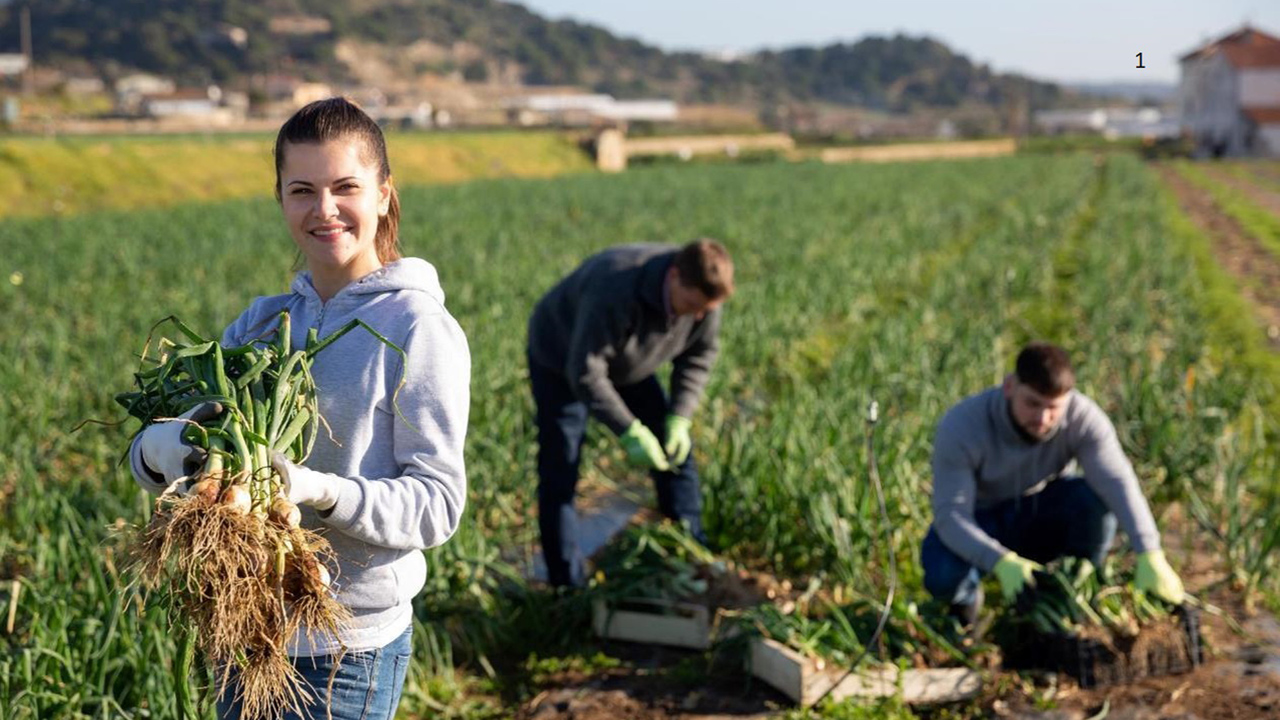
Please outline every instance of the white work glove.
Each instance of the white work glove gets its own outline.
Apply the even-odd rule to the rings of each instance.
[[[307,505],[323,513],[333,509],[339,497],[341,488],[339,480],[333,476],[317,472],[291,462],[282,452],[275,452],[272,456],[271,465],[281,477],[287,499],[296,505]]]
[[[203,423],[216,417],[223,412],[222,406],[215,402],[204,402],[181,414],[178,419],[154,423],[139,433],[132,444],[130,453],[131,467],[136,482],[151,494],[159,494],[175,482],[197,473],[204,464],[207,454],[204,449],[187,443],[183,438],[185,430],[193,424]]]

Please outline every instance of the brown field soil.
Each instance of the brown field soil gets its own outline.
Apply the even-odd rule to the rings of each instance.
[[[701,674],[706,664],[705,656],[697,652],[629,643],[611,642],[605,644],[606,652],[624,661],[623,666],[591,674],[567,673],[549,679],[548,688],[523,705],[514,716],[520,720],[567,718],[575,720],[652,720],[671,718],[687,720],[720,720],[770,717],[787,706],[788,698],[759,681],[753,681],[744,673],[737,677],[721,668],[708,679]]]
[[[1280,189],[1280,162],[1274,161],[1249,161],[1238,164],[1248,169],[1253,176],[1274,189]]]
[[[1085,690],[1062,676],[1028,674],[1039,688],[1034,693],[1023,689],[983,700],[984,716],[1017,720],[1221,720],[1258,720],[1280,718],[1280,623],[1268,612],[1250,613],[1241,594],[1227,581],[1218,548],[1211,544],[1206,533],[1176,504],[1161,512],[1162,543],[1189,593],[1217,610],[1200,612],[1204,664],[1188,673],[1149,677],[1135,682]],[[1047,698],[1053,709],[1034,709],[1033,697]],[[1238,632],[1233,622],[1245,633]]]
[[[1169,166],[1159,166],[1158,171],[1164,182],[1174,193],[1180,206],[1192,221],[1211,241],[1214,253],[1219,262],[1236,280],[1242,294],[1254,307],[1260,320],[1264,323],[1273,349],[1280,349],[1280,262],[1259,242],[1248,234],[1236,221],[1221,210],[1208,193],[1195,186]]]
[[[1239,193],[1256,205],[1280,218],[1280,190],[1275,189],[1271,186],[1258,182],[1250,182],[1222,168],[1209,165],[1205,165],[1201,169],[1206,175],[1215,181]]]
[[[1085,690],[1060,677],[1052,699],[1054,710],[1032,710],[1031,694],[1018,694],[993,700],[989,706],[993,717],[1021,720],[1082,720],[1100,716],[1110,720],[1258,720],[1280,717],[1280,625],[1270,613],[1258,612],[1251,617],[1240,594],[1225,580],[1218,554],[1204,539],[1206,535],[1187,520],[1176,506],[1161,518],[1167,552],[1174,557],[1188,591],[1238,622],[1246,634],[1238,633],[1227,620],[1215,613],[1201,612],[1200,619],[1205,658],[1203,665],[1188,673],[1145,678],[1132,683]],[[1181,546],[1187,537],[1193,539],[1190,548]]]
[[[1224,578],[1218,555],[1175,506],[1161,518],[1166,547],[1178,566],[1189,591],[1243,625],[1243,636],[1220,614],[1201,612],[1201,627],[1206,662],[1190,673],[1150,677],[1128,684],[1083,690],[1066,676],[1047,673],[994,672],[986,684],[983,696],[967,706],[916,710],[921,718],[1008,718],[1014,720],[1082,720],[1101,717],[1111,720],[1256,720],[1280,717],[1280,623],[1267,612],[1249,617],[1242,598]],[[576,720],[653,720],[671,718],[687,720],[720,720],[777,717],[792,707],[789,699],[720,658],[713,667],[702,653],[618,642],[604,644],[605,652],[624,661],[620,667],[590,674],[566,673],[549,679],[545,690],[519,708],[515,716],[521,720],[566,718]]]

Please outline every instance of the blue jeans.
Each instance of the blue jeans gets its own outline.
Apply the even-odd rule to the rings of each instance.
[[[585,567],[577,543],[577,513],[573,506],[588,415],[587,405],[575,396],[562,375],[529,360],[530,377],[535,404],[538,441],[538,495],[540,536],[550,584],[557,586],[576,585],[582,583]],[[698,476],[692,451],[684,463],[670,472],[651,471],[660,511],[667,517],[686,524],[693,537],[705,543],[701,519],[701,499]],[[669,407],[667,397],[656,377],[651,376],[641,382],[616,388],[624,402],[640,421],[664,441],[665,421]]]
[[[1082,478],[1064,478],[1050,483],[1039,493],[1009,500],[975,512],[976,523],[984,532],[1009,549],[1028,559],[1042,563],[1066,556],[1089,559],[1096,567],[1100,567],[1113,541],[1117,525],[1116,518]],[[925,588],[936,598],[960,607],[971,608],[978,603],[981,572],[945,546],[932,526],[922,543],[921,556]]]
[[[400,698],[411,656],[411,627],[392,642],[380,649],[346,653],[342,656],[292,657],[293,664],[307,684],[313,699],[301,716],[293,712],[285,713],[281,720],[328,720],[330,712],[332,720],[390,720],[394,717]],[[220,720],[239,720],[241,708],[234,700],[237,689],[233,676],[230,686],[217,704],[217,715]],[[331,703],[329,698],[330,678],[336,663],[337,671],[333,678]]]

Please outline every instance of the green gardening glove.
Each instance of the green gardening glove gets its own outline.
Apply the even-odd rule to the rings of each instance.
[[[666,419],[666,443],[663,450],[673,466],[682,465],[688,457],[692,447],[692,442],[690,434],[691,420],[671,413]]]
[[[1000,558],[993,568],[993,572],[998,580],[1005,602],[1013,602],[1026,586],[1035,586],[1033,572],[1044,569],[1041,565],[1018,555],[1013,552],[1009,552]]]
[[[650,430],[637,419],[619,436],[631,464],[667,472],[670,467],[660,441]]]
[[[1136,588],[1155,595],[1166,602],[1176,605],[1182,604],[1184,597],[1184,589],[1180,578],[1167,561],[1161,549],[1138,554],[1134,583]]]

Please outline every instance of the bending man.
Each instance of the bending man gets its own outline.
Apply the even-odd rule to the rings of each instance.
[[[703,542],[699,481],[691,450],[690,424],[718,352],[719,307],[733,292],[733,266],[726,249],[716,241],[702,239],[679,248],[665,245],[634,245],[615,247],[590,257],[540,299],[529,322],[528,359],[538,427],[539,522],[550,584],[562,586],[582,583],[584,567],[577,545],[577,515],[573,505],[587,417],[592,414],[619,437],[631,462],[650,469],[662,514],[685,524],[694,537]],[[653,372],[666,361],[672,361],[669,400]]]

